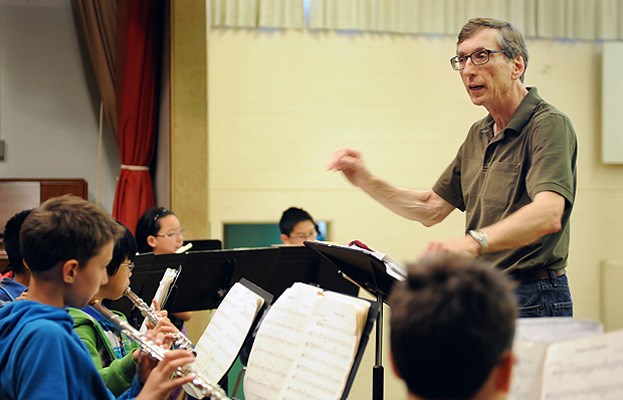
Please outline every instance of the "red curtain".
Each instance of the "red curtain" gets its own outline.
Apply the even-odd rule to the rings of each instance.
[[[118,102],[120,157],[122,165],[116,189],[112,215],[133,231],[142,213],[154,205],[154,194],[152,178],[150,171],[155,150],[157,134],[157,124],[159,97],[159,52],[163,26],[161,18],[162,2],[157,0],[122,0],[118,2],[119,12],[117,39],[117,59],[119,68],[117,76],[118,88]]]

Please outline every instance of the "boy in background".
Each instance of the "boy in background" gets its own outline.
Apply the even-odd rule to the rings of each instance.
[[[8,265],[7,270],[12,272],[11,278],[5,277],[0,281],[0,307],[5,304],[15,301],[28,287],[30,276],[29,270],[24,266],[21,253],[19,236],[21,227],[26,217],[30,214],[31,209],[19,212],[9,219],[5,225],[4,230],[4,244],[8,259]]]
[[[279,226],[281,233],[280,237],[283,245],[302,246],[304,241],[315,241],[318,234],[318,228],[314,220],[308,212],[300,208],[291,207],[283,212],[279,222]]]

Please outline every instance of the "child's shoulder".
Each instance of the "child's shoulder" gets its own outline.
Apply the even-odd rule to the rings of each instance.
[[[63,309],[25,300],[15,303],[14,312],[12,316],[16,321],[14,328],[24,340],[28,341],[47,342],[52,342],[70,333],[72,328],[71,319],[66,311]]]

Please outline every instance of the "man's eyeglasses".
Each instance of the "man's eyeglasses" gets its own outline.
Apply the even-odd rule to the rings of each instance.
[[[165,234],[156,234],[152,236],[160,237],[173,238],[173,237],[177,238],[183,236],[185,231],[184,230],[184,229],[179,230],[181,231],[173,232],[169,232]]]
[[[496,53],[503,53],[507,54],[505,50],[500,50],[480,49],[468,55],[460,55],[452,57],[450,60],[451,65],[454,70],[460,70],[464,69],[466,65],[467,59],[471,60],[472,64],[477,65],[482,65],[487,63],[490,59],[490,55]]]
[[[127,263],[122,263],[119,265],[124,265],[128,267],[129,272],[132,272],[133,268],[134,270],[135,264],[133,262],[129,262]]]

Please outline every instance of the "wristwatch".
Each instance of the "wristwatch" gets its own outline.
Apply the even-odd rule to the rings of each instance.
[[[486,233],[480,230],[476,229],[477,230],[469,230],[468,233],[480,246],[480,254],[482,254],[484,250],[488,248],[489,244],[488,241],[488,237]]]

